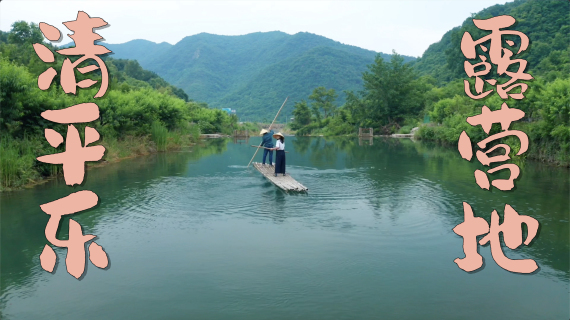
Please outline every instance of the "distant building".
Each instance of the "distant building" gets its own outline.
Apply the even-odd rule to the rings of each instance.
[[[236,114],[236,110],[229,108],[222,108],[222,110],[227,112],[230,115],[234,115]]]

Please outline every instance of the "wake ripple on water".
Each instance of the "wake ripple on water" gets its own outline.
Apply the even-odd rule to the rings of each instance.
[[[230,176],[219,174],[205,176],[193,177],[172,177],[164,178],[149,185],[143,190],[138,190],[130,194],[126,202],[130,204],[120,208],[121,214],[126,214],[127,218],[148,226],[153,220],[190,221],[208,219],[241,212],[254,212],[259,205],[259,201],[253,200],[247,193],[248,188],[252,188],[251,182],[244,181],[242,173],[235,176]]]
[[[228,165],[228,168],[237,169],[247,169],[248,167],[249,166],[241,165]]]
[[[298,180],[311,187],[311,191],[304,195],[285,194],[257,172],[236,164],[230,172],[193,176],[174,176],[157,179],[146,185],[144,189],[134,189],[118,210],[122,215],[143,227],[155,227],[158,220],[163,224],[173,224],[179,227],[190,226],[213,219],[227,219],[231,217],[253,221],[281,221],[285,219],[302,221],[305,226],[335,228],[339,230],[357,228],[373,229],[378,232],[421,240],[427,240],[440,235],[434,230],[439,229],[446,213],[456,207],[449,202],[449,195],[433,181],[412,177],[397,185],[370,179],[366,172],[370,168],[336,169],[316,170],[308,167],[292,166],[287,170]]]
[[[433,241],[441,235],[441,224],[448,224],[445,219],[455,207],[450,201],[448,193],[440,189],[438,185],[428,180],[415,178],[409,179],[399,187],[388,184],[381,185],[376,181],[367,179],[365,175],[357,173],[345,176],[341,179],[329,178],[320,175],[321,187],[310,194],[317,202],[330,209],[330,215],[342,208],[348,209],[345,215],[357,220],[357,225],[367,223],[369,227],[393,236],[407,237],[416,241]],[[373,216],[372,221],[365,216]]]

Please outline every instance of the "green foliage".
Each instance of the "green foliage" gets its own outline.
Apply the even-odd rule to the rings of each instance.
[[[47,121],[40,116],[43,111],[61,109],[87,102],[95,102],[99,107],[100,119],[88,124],[100,132],[103,144],[111,146],[112,157],[118,158],[136,154],[148,153],[151,149],[149,137],[154,142],[155,150],[165,150],[196,141],[201,132],[230,134],[236,126],[237,118],[217,109],[210,109],[206,104],[189,101],[187,96],[152,72],[142,69],[136,61],[105,59],[109,71],[110,85],[103,99],[94,99],[97,87],[78,90],[76,95],[67,95],[60,89],[58,76],[54,79],[50,88],[44,91],[38,89],[37,76],[51,66],[57,70],[61,69],[62,57],[57,54],[55,63],[47,64],[42,62],[35,53],[31,44],[43,40],[38,36],[39,28],[35,25],[17,21],[10,32],[0,34],[0,103],[2,107],[0,114],[0,151],[2,155],[0,166],[3,188],[15,187],[40,177],[59,173],[61,167],[42,163],[35,160],[37,156],[59,152],[63,145],[56,150],[47,144],[43,137],[44,128],[51,128],[65,135],[68,126]],[[95,72],[85,75],[76,75],[77,81],[89,78],[101,81],[100,73]],[[81,134],[84,130],[85,125],[76,125]],[[52,51],[57,49],[47,44]]]
[[[168,93],[186,101],[190,100],[188,96],[182,89],[173,86],[160,77],[154,72],[143,69],[137,61],[131,60],[106,58],[105,62],[108,67],[114,66],[117,70],[114,74],[117,81],[122,84],[121,90],[123,91],[130,90],[129,86],[138,88],[147,87],[156,89],[164,93]]]
[[[245,123],[240,123],[237,125],[235,130],[243,131],[247,130],[248,131],[250,136],[255,135],[259,133],[262,127],[257,123],[247,122],[243,122]]]
[[[311,122],[311,111],[308,106],[306,102],[303,100],[303,101],[295,103],[293,112],[294,120],[292,124],[291,123],[291,128],[294,130],[298,130],[305,126],[309,125]]]
[[[18,45],[31,45],[35,43],[41,43],[43,40],[43,36],[40,29],[38,25],[34,23],[29,24],[24,21],[18,21],[13,23],[10,33],[8,35],[8,42]]]
[[[540,114],[544,120],[549,125],[548,129],[554,129],[555,126],[570,126],[570,91],[570,79],[559,79],[547,84],[542,92],[542,96],[540,108]]]
[[[466,19],[462,25],[447,32],[440,41],[430,46],[421,57],[412,63],[420,75],[430,75],[436,79],[440,85],[453,80],[467,78],[462,66],[465,59],[460,49],[460,43],[464,32],[469,32],[474,39],[479,39],[489,33],[476,28],[471,19],[485,19],[502,15],[511,15],[517,20],[515,26],[510,28],[521,32],[529,37],[531,44],[527,50],[516,57],[528,61],[527,70],[532,70],[533,76],[544,76],[547,81],[568,77],[570,65],[570,21],[567,16],[570,11],[570,2],[563,0],[518,0],[500,5],[494,5],[479,12]],[[510,49],[516,54],[521,43],[517,36],[505,35],[502,40],[511,40],[515,42],[515,46]],[[494,68],[489,74],[496,74]]]
[[[400,134],[409,134],[413,128],[413,127],[409,125],[404,125],[406,126],[402,126],[398,132]]]
[[[334,89],[327,90],[325,87],[322,86],[315,88],[309,98],[312,102],[311,101],[311,106],[314,111],[316,117],[319,121],[321,118],[321,109],[324,113],[324,117],[325,119],[329,116],[333,115],[336,109],[335,101],[338,96]]]
[[[496,95],[480,100],[473,100],[464,95],[457,94],[449,99],[450,92],[442,95],[439,88],[433,88],[432,95],[439,95],[443,98],[426,109],[432,120],[441,126],[421,126],[418,135],[421,139],[438,141],[450,145],[457,143],[460,134],[464,129],[473,141],[480,141],[487,137],[480,126],[475,127],[471,126],[464,120],[468,117],[481,113],[481,108],[484,104],[492,110],[498,110],[505,101],[510,108],[522,109],[526,114],[525,118],[518,122],[511,124],[511,129],[521,130],[529,135],[532,146],[528,152],[527,157],[564,164],[570,164],[570,79],[557,79],[551,82],[546,82],[539,77],[529,90],[525,99],[504,101]],[[499,133],[500,125],[494,124],[490,134]],[[510,144],[516,150],[519,143],[511,138]]]
[[[431,45],[421,58],[412,63],[419,74],[430,75],[440,84],[446,85],[426,92],[426,103],[424,111],[437,125],[422,126],[418,133],[419,137],[426,140],[433,140],[448,144],[455,144],[462,130],[466,130],[473,141],[479,141],[487,136],[480,127],[473,127],[466,125],[465,118],[480,113],[484,104],[492,110],[498,110],[504,102],[511,108],[519,109],[525,112],[525,118],[510,125],[512,129],[524,130],[531,140],[531,147],[523,157],[514,157],[513,161],[517,162],[526,157],[568,165],[570,161],[570,148],[569,97],[570,83],[568,79],[570,64],[570,24],[568,18],[570,5],[568,1],[551,0],[547,1],[527,0],[517,0],[512,2],[487,8],[467,19],[462,26],[454,29],[445,34],[440,42]],[[530,38],[531,46],[515,58],[528,60],[527,70],[536,78],[531,82],[523,100],[502,100],[495,94],[480,100],[471,100],[465,94],[462,83],[467,78],[463,69],[465,58],[460,50],[461,38],[464,32],[469,32],[475,40],[488,34],[475,27],[471,19],[485,19],[501,15],[512,15],[518,22],[512,29],[522,32]],[[516,55],[521,41],[515,36],[505,35],[502,40],[511,40],[516,44],[510,49]],[[513,138],[509,138],[504,141],[512,146],[511,157],[520,147],[520,142]],[[491,134],[498,132],[499,124],[494,124]],[[493,66],[490,75],[496,75],[496,66]],[[507,80],[498,78],[500,84]]]
[[[42,130],[39,125],[48,124],[39,114],[45,110],[49,103],[48,99],[50,94],[42,94],[41,90],[37,87],[37,82],[27,70],[25,67],[19,66],[2,58],[0,61],[0,103],[2,106],[2,110],[0,114],[0,131],[13,137],[22,138],[26,132],[29,134],[41,134]]]
[[[570,90],[568,45],[570,41],[567,16],[570,6],[567,1],[520,1],[489,7],[471,18],[483,19],[509,13],[518,20],[515,29],[528,35],[531,40],[531,47],[520,58],[527,58],[535,79],[531,82],[523,100],[501,99],[496,93],[479,100],[470,99],[465,93],[463,81],[466,77],[463,71],[464,58],[459,48],[461,37],[468,30],[476,40],[486,34],[474,26],[470,17],[462,26],[445,34],[440,42],[432,45],[418,61],[411,63],[413,69],[394,53],[388,63],[381,57],[376,57],[375,61],[363,75],[364,90],[356,93],[350,90],[345,91],[346,101],[333,116],[320,122],[320,108],[310,110],[300,103],[296,104],[294,114],[315,115],[311,121],[302,124],[296,119],[292,127],[298,135],[309,134],[339,135],[353,134],[361,127],[373,127],[376,133],[409,133],[414,126],[421,126],[416,135],[420,139],[436,141],[448,145],[456,145],[461,131],[466,131],[472,141],[480,141],[488,136],[480,126],[471,126],[465,121],[467,117],[479,114],[484,105],[496,111],[505,103],[511,108],[515,108],[525,112],[525,118],[511,124],[511,129],[521,130],[528,134],[532,144],[529,151],[521,156],[514,155],[520,150],[520,141],[512,136],[503,140],[511,147],[511,159],[521,166],[526,157],[568,165],[570,160]],[[501,130],[500,124],[494,124],[489,135],[497,133]],[[517,50],[521,43],[515,37],[505,36],[515,42],[513,50]],[[422,124],[424,118],[430,119],[432,123]],[[418,71],[421,76],[414,74],[414,70]]]
[[[348,113],[345,109],[339,109],[337,116],[333,117],[323,131],[324,135],[331,136],[348,135],[352,135],[358,130],[352,123],[351,119],[349,119],[350,115]]]
[[[297,131],[297,135],[307,135],[315,133],[332,134],[337,134],[345,131],[348,125],[344,123],[348,118],[347,112],[342,110],[338,111],[335,103],[337,96],[335,89],[327,89],[321,86],[314,89],[312,93],[309,97],[311,104],[310,108],[305,100],[295,103],[293,112],[294,120],[290,128]],[[336,126],[333,131],[329,130],[330,126]]]
[[[321,36],[308,33],[300,33],[289,35],[282,32],[259,32],[241,36],[222,36],[203,33],[187,37],[173,46],[164,43],[156,44],[142,40],[136,40],[123,44],[107,46],[119,58],[137,59],[142,66],[157,73],[169,82],[183,89],[187,94],[195,99],[208,102],[211,106],[220,108],[229,107],[236,110],[241,119],[260,121],[265,118],[272,118],[275,110],[287,95],[293,101],[300,101],[310,95],[313,88],[323,86],[337,90],[360,90],[362,85],[361,74],[375,57],[375,52],[339,43]],[[282,111],[283,115],[291,116],[293,108],[292,104],[287,104]],[[340,104],[345,101],[342,93],[339,97]],[[407,62],[414,59],[411,57],[404,57]],[[381,54],[386,59],[391,55]]]
[[[374,63],[368,66],[368,71],[363,73],[364,90],[357,94],[347,90],[347,101],[337,115],[350,124],[340,129],[327,130],[331,132],[344,132],[362,126],[375,128],[376,132],[390,133],[402,125],[407,117],[415,116],[423,110],[426,102],[424,98],[425,93],[433,87],[433,81],[429,78],[417,78],[409,64],[405,64],[403,57],[393,52],[391,59],[388,63],[378,54]]]
[[[0,141],[0,174],[1,182],[0,187],[15,186],[19,186],[39,176],[38,172],[34,170],[35,160],[33,152],[38,145],[37,141],[31,141],[28,139],[23,139],[15,140],[5,135]]]
[[[156,121],[152,123],[151,128],[151,135],[152,139],[155,143],[159,151],[165,151],[166,149],[168,134],[168,132],[167,128],[158,121]]]

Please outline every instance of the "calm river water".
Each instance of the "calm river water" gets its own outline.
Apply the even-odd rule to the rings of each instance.
[[[244,143],[213,139],[200,149],[143,157],[89,170],[83,186],[71,188],[58,179],[32,189],[1,194],[1,267],[0,319],[451,319],[569,319],[569,170],[526,163],[514,192],[483,191],[475,183],[472,175],[478,164],[462,160],[457,151],[404,140],[375,139],[372,146],[354,139],[286,138],[288,173],[309,188],[308,194],[286,194],[275,187],[253,168],[246,168],[259,137]],[[470,203],[476,215],[489,220],[494,208],[502,215],[506,202],[522,215],[532,216],[540,222],[539,234],[530,246],[503,250],[510,259],[534,258],[541,268],[533,275],[514,274],[500,268],[491,256],[489,245],[479,247],[486,264],[482,270],[470,274],[460,270],[452,260],[463,256],[462,239],[451,230],[463,220],[462,201]],[[44,234],[47,217],[38,206],[82,189],[93,190],[100,198],[99,206],[72,217],[107,251],[112,265],[105,271],[87,262],[86,276],[79,282],[65,271],[65,250],[57,249],[59,263],[53,275],[42,270],[38,258],[46,242]],[[68,220],[61,224],[59,238],[67,238]]]

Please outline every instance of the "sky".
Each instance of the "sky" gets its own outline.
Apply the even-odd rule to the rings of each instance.
[[[97,30],[107,43],[116,44],[136,39],[144,39],[159,43],[164,41],[173,45],[185,37],[204,32],[221,35],[240,35],[256,32],[280,31],[290,34],[307,32],[323,36],[342,43],[389,54],[394,50],[399,54],[418,57],[433,43],[438,42],[445,32],[463,23],[470,15],[495,4],[503,4],[510,1],[486,0],[430,0],[306,1],[266,1],[218,1],[214,0],[188,1],[148,1],[122,0],[106,1],[74,0],[62,1],[2,0],[0,4],[0,30],[8,32],[15,21],[44,22],[57,27],[64,35],[71,33],[61,22],[76,20],[78,10],[84,11],[92,17],[101,17],[111,26]],[[64,36],[61,44],[72,42],[71,38]]]

